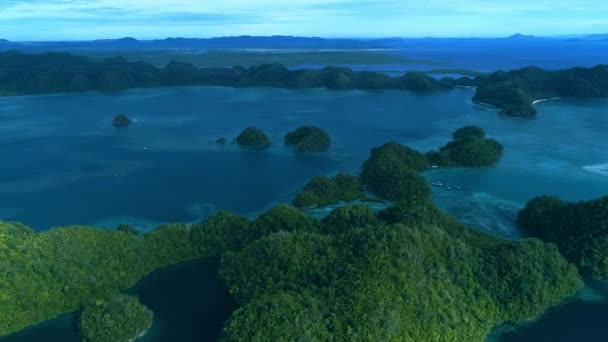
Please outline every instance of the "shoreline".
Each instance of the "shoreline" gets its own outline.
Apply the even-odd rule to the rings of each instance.
[[[532,103],[532,105],[536,105],[536,104],[548,101],[559,100],[563,99],[562,98],[556,97],[554,98],[548,98],[536,100],[535,99]]]

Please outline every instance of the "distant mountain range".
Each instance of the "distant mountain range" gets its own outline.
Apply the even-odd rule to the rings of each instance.
[[[343,39],[330,39],[315,37],[269,36],[239,36],[237,37],[202,38],[170,38],[154,40],[139,40],[129,37],[117,39],[109,39],[86,41],[56,41],[24,42],[11,42],[4,40],[0,40],[0,49],[37,50],[127,50],[148,49],[152,50],[165,49],[228,49],[232,48],[249,49],[361,49],[382,48],[383,46],[373,40]]]
[[[139,40],[131,37],[85,41],[47,41],[13,42],[0,38],[0,50],[45,51],[121,50],[181,50],[230,49],[367,49],[400,48],[417,44],[469,43],[526,44],[543,41],[608,41],[608,34],[597,34],[577,37],[547,38],[517,33],[511,36],[503,38],[394,38],[368,39],[345,39],[310,37],[280,36],[248,36],[205,38],[170,38],[151,40]]]

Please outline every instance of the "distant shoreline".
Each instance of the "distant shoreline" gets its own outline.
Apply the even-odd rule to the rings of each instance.
[[[562,98],[556,97],[554,98],[549,98],[536,100],[532,102],[532,105],[536,105],[536,104],[548,101],[559,100],[563,99]]]

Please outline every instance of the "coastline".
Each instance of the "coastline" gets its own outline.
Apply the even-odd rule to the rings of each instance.
[[[532,105],[536,105],[536,104],[548,101],[556,100],[560,100],[563,98],[557,97],[553,98],[548,98],[536,100],[535,99],[532,103]]]

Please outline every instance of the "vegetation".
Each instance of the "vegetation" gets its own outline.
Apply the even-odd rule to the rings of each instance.
[[[438,150],[427,153],[427,157],[430,163],[434,165],[450,167],[454,166],[473,167],[479,167],[492,165],[498,162],[502,156],[503,148],[499,142],[493,139],[486,139],[484,130],[476,126],[466,126],[457,130],[453,135],[453,140]]]
[[[372,149],[370,158],[364,163],[362,175],[362,179],[364,183],[372,192],[378,196],[393,201],[417,199],[429,199],[431,191],[425,180],[418,172],[428,166],[428,162],[425,156],[419,152],[395,142],[390,142],[382,146]]]
[[[303,126],[289,133],[285,137],[285,143],[294,146],[296,151],[301,153],[306,152],[315,152],[325,150],[329,148],[331,142],[329,134],[325,131],[317,127],[311,126]]]
[[[353,201],[364,197],[363,186],[359,177],[353,176],[345,173],[341,173],[332,178],[320,176],[312,178],[304,188],[302,192],[297,195],[293,202],[296,207],[305,207],[322,206],[337,203],[341,201]]]
[[[608,196],[599,199],[585,202],[573,203],[566,202],[555,197],[545,196],[532,199],[519,214],[517,222],[526,233],[544,240],[557,244],[562,254],[570,261],[577,265],[582,273],[588,274],[601,279],[608,279]]]
[[[236,140],[239,145],[252,148],[267,148],[270,144],[270,140],[268,136],[261,130],[253,127],[249,127],[244,130],[237,138]]]
[[[84,342],[129,342],[134,340],[144,334],[152,326],[153,312],[139,302],[137,298],[119,294],[107,299],[100,299],[86,306],[81,315],[79,325],[81,337]]]
[[[0,93],[15,94],[40,94],[64,92],[103,91],[113,92],[133,88],[199,85],[213,85],[241,87],[317,88],[378,90],[385,89],[396,89],[418,91],[437,91],[451,88],[450,82],[441,82],[423,73],[412,73],[397,77],[391,77],[383,73],[363,71],[359,72],[346,68],[329,67],[311,70],[301,69],[292,71],[280,64],[261,64],[245,68],[241,66],[200,68],[188,63],[173,61],[160,68],[141,61],[131,62],[122,57],[114,57],[99,61],[85,57],[62,53],[25,54],[13,51],[0,53]]]
[[[130,61],[143,61],[159,67],[162,67],[173,61],[191,64],[200,67],[223,67],[237,65],[241,65],[246,67],[266,63],[275,63],[287,66],[316,65],[345,65],[349,64],[372,65],[409,63],[417,63],[424,64],[431,61],[411,60],[392,54],[361,51],[354,51],[349,49],[344,51],[302,51],[284,50],[280,51],[266,50],[262,52],[247,50],[210,50],[206,53],[181,53],[174,50],[135,51],[131,50],[117,51],[78,51],[97,60],[121,56]]]
[[[593,68],[577,68],[555,71],[549,71],[534,67],[529,67],[507,72],[501,71],[485,76],[480,76],[476,78],[478,89],[473,100],[493,105],[501,109],[502,113],[509,116],[528,117],[535,117],[536,111],[532,105],[534,100],[553,98],[590,99],[608,97],[608,65],[599,65]]]
[[[181,225],[164,225],[151,232],[142,235],[78,226],[63,227],[40,233],[20,224],[0,222],[0,315],[0,336],[17,331],[31,324],[49,319],[63,313],[74,311],[98,298],[108,298],[117,293],[128,288],[145,275],[159,268],[179,262],[193,259],[199,256],[198,249],[191,243],[189,226]]]
[[[131,120],[126,116],[122,114],[120,114],[116,116],[113,121],[113,126],[118,127],[124,127],[128,126],[131,122]]]
[[[221,273],[228,285],[231,293],[241,306],[226,323],[222,341],[287,341],[295,338],[318,341],[367,341],[372,340],[395,341],[482,341],[493,327],[504,322],[514,323],[533,318],[578,290],[582,285],[575,268],[561,257],[555,247],[535,240],[512,242],[488,236],[460,226],[451,220],[444,221],[441,213],[435,212],[436,218],[426,218],[415,224],[385,223],[366,206],[352,206],[338,209],[322,222],[320,231],[309,230],[309,224],[302,225],[303,229],[286,229],[264,236],[240,250],[226,253],[222,259]],[[431,224],[422,222],[445,222]]]

